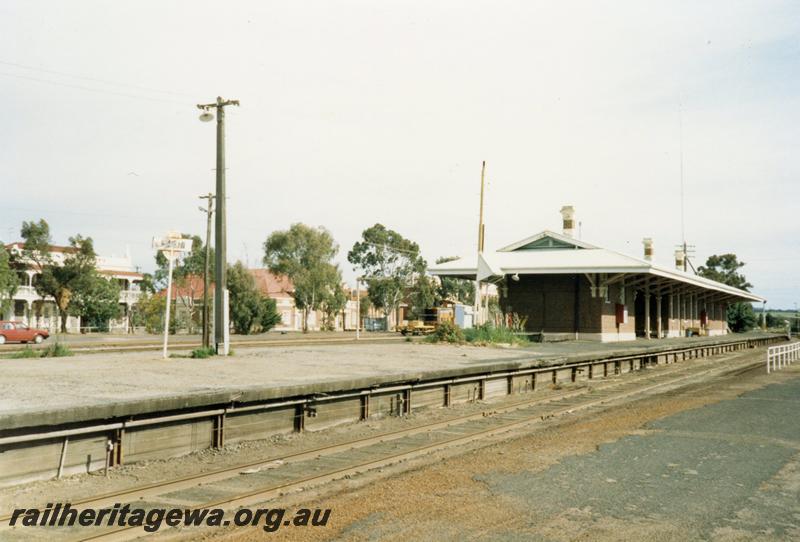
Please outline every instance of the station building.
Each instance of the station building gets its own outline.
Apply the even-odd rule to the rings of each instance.
[[[677,251],[675,269],[653,264],[653,242],[644,238],[644,258],[628,256],[584,242],[574,237],[574,209],[569,205],[561,210],[564,227],[562,234],[546,230],[490,253],[483,253],[441,264],[429,269],[434,276],[473,279],[496,286],[502,311],[508,317],[512,317],[528,332],[540,335],[543,340],[585,339],[606,342],[633,340],[637,338],[663,338],[696,335],[716,336],[728,333],[726,315],[728,305],[739,302],[767,302],[763,297],[684,271],[684,253]]]

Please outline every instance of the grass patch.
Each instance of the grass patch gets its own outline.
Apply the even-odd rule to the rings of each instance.
[[[57,342],[48,346],[41,351],[41,357],[65,357],[74,355],[72,351],[65,345]]]
[[[205,359],[216,355],[216,350],[211,347],[202,347],[191,351],[189,358],[198,359]]]
[[[42,357],[39,351],[33,350],[30,346],[26,346],[24,349],[13,353],[6,357],[13,359],[36,358]]]
[[[507,327],[497,327],[489,324],[485,324],[480,326],[468,329],[463,332],[468,343],[485,345],[492,344],[502,344],[519,345],[528,343],[527,338],[516,334],[513,330]]]
[[[490,324],[486,324],[465,330],[462,330],[450,322],[445,322],[438,325],[436,330],[431,334],[427,336],[425,340],[432,343],[445,342],[453,344],[491,345],[498,344],[523,345],[529,342],[527,338],[516,334],[511,328],[505,327],[497,327]]]

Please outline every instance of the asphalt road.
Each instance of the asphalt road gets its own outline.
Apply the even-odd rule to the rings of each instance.
[[[615,518],[624,522],[680,522],[682,531],[698,539],[731,538],[751,539],[760,535],[785,540],[800,538],[800,405],[800,378],[747,393],[735,399],[680,413],[648,424],[646,434],[629,436],[604,446],[594,453],[570,457],[556,466],[540,473],[486,473],[475,478],[487,485],[489,491],[529,503],[536,511],[530,515],[530,524],[535,525],[540,517],[556,515],[566,510],[584,510],[594,518]],[[516,539],[514,531],[496,533],[499,538]]]

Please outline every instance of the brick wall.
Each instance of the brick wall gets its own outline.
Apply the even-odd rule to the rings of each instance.
[[[577,331],[581,334],[602,334],[602,340],[625,340],[633,337],[638,332],[640,336],[644,334],[644,292],[641,288],[637,297],[633,288],[625,287],[624,304],[628,312],[628,321],[618,326],[616,320],[616,305],[620,302],[621,285],[617,283],[610,286],[606,297],[591,297],[590,284],[584,276],[571,274],[521,276],[519,281],[507,280],[508,294],[499,298],[503,312],[513,312],[527,317],[526,331],[552,333],[574,333],[576,329],[576,294],[578,299],[577,314]],[[676,295],[670,319],[669,294],[662,297],[661,311],[662,331],[664,335],[678,335],[680,327],[678,297]],[[708,308],[708,329],[719,335],[725,331],[724,309],[719,303],[714,306],[709,303]],[[651,337],[658,337],[658,310],[657,299],[654,295],[650,300],[650,317]],[[686,300],[686,312],[682,328],[699,326],[699,304],[693,320],[688,312],[689,304]]]
[[[520,276],[520,281],[508,280],[508,295],[500,299],[502,309],[506,312],[514,312],[527,317],[526,330],[531,332],[566,333],[575,333],[576,305],[575,307],[576,291],[579,303],[577,313],[579,333],[599,333],[601,326],[601,315],[604,309],[603,298],[592,299],[588,282],[582,276],[566,275],[548,275]]]

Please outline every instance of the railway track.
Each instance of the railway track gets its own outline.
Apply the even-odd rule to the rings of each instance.
[[[298,346],[371,343],[369,344],[397,342],[405,340],[405,337],[386,334],[374,337],[362,336],[358,341],[351,337],[331,337],[288,339],[245,340],[231,342],[231,349]],[[73,353],[107,353],[160,351],[163,347],[163,341],[137,341],[133,342],[104,343],[92,345],[86,345],[65,343]],[[20,351],[30,348],[37,350],[46,348],[47,343],[39,346],[20,344],[22,345],[5,345],[0,348],[0,357],[6,357]],[[181,342],[170,343],[169,350],[172,352],[187,352],[201,347],[199,343]]]
[[[487,405],[487,410],[373,435],[291,454],[279,455],[218,470],[150,484],[72,502],[73,507],[95,509],[136,502],[154,507],[213,508],[233,509],[265,501],[292,490],[313,486],[435,452],[497,436],[560,416],[612,405],[625,400],[658,392],[679,393],[686,385],[714,386],[713,376],[736,376],[760,369],[763,363],[751,350],[673,364],[663,365],[637,373],[610,377],[583,387],[500,405]],[[101,530],[93,533],[49,530],[48,535],[66,540],[129,540],[147,534],[139,527],[127,527]],[[10,534],[7,526],[10,516],[0,517],[0,539],[4,529]],[[205,490],[216,498],[205,499],[196,497]]]

